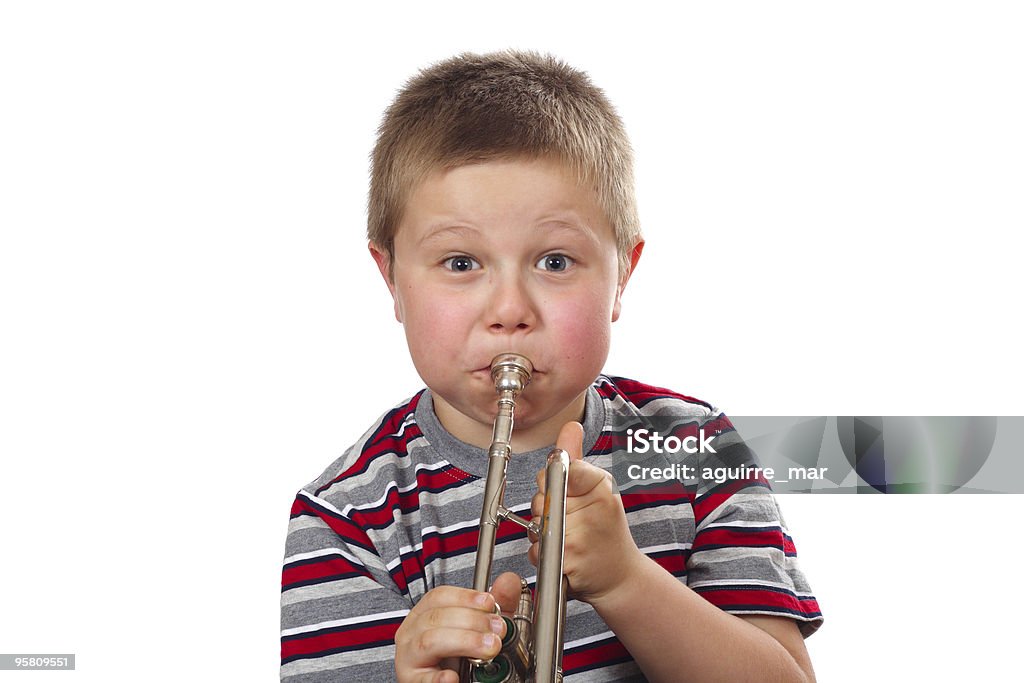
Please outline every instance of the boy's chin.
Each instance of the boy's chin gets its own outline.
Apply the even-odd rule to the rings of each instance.
[[[481,427],[492,428],[498,412],[498,393],[492,390],[491,391],[473,392],[468,397],[464,397],[460,400],[444,400],[445,408],[456,413],[459,420],[475,423]],[[543,408],[529,399],[525,392],[519,394],[515,401],[514,417],[516,430],[529,428],[542,421]]]

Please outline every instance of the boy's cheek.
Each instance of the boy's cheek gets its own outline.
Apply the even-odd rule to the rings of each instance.
[[[589,319],[580,316],[572,317],[568,314],[563,324],[559,325],[552,341],[559,349],[562,362],[571,367],[576,367],[581,372],[589,374],[598,373],[603,366],[610,346],[610,324],[607,319],[593,317]]]
[[[602,300],[596,296],[589,301],[582,300],[563,303],[557,306],[557,310],[550,311],[549,319],[552,325],[568,333],[591,335],[609,334],[612,318],[613,309],[611,305],[595,305],[590,302]]]
[[[466,322],[460,307],[451,305],[441,301],[432,301],[428,298],[405,308],[405,325],[410,344],[438,354],[443,347],[464,346]]]

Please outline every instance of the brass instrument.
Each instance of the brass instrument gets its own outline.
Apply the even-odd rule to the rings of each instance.
[[[471,659],[463,660],[461,674],[463,683],[560,683],[562,679],[562,658],[568,582],[563,573],[566,494],[570,455],[563,450],[555,448],[549,453],[545,473],[546,495],[540,520],[528,521],[505,508],[503,504],[507,463],[511,455],[510,442],[516,396],[529,384],[533,368],[532,363],[520,354],[506,353],[495,357],[491,365],[491,375],[498,393],[498,413],[494,423],[492,441],[488,453],[488,466],[481,517],[473,589],[486,592],[491,584],[491,570],[498,524],[506,518],[540,537],[535,601],[526,582],[522,581],[519,603],[512,618],[504,617],[507,629],[500,653],[491,661]]]

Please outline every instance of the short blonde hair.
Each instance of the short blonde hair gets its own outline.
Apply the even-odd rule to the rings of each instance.
[[[586,75],[551,56],[531,52],[506,51],[481,55],[465,53],[424,69],[404,86],[384,115],[372,155],[372,172],[368,204],[368,237],[393,260],[394,238],[410,194],[432,172],[490,160],[522,158],[553,158],[567,165],[582,181],[593,185],[616,237],[620,275],[628,273],[632,249],[641,238],[634,191],[632,149],[620,119],[602,91]]]

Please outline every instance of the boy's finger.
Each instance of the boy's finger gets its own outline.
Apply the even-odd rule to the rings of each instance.
[[[556,440],[556,447],[566,451],[569,454],[570,460],[582,460],[583,434],[583,426],[578,422],[568,422],[562,427]]]
[[[520,577],[514,573],[510,572],[504,572],[496,578],[490,592],[494,597],[498,604],[504,612],[514,612],[518,604],[521,591],[521,584]]]
[[[569,471],[567,485],[567,496],[572,497],[585,495],[604,482],[608,475],[606,471],[582,460],[572,462]]]
[[[422,609],[435,609],[445,607],[463,607],[492,613],[494,609],[494,597],[487,593],[479,593],[471,589],[454,586],[446,585],[436,587],[427,593],[419,604],[423,605]]]
[[[578,422],[566,422],[558,433],[558,437],[555,441],[555,447],[569,454],[569,461],[583,460],[583,426]],[[537,488],[543,495],[547,487],[545,479],[545,473],[542,468],[537,474]]]
[[[448,607],[431,611],[423,615],[422,628],[440,628],[476,632],[481,634],[494,633],[500,637],[504,635],[505,627],[503,622],[495,612],[487,613],[472,609]]]
[[[567,422],[561,429],[555,443],[555,448],[562,449],[568,453],[571,461],[582,461],[583,429],[579,422]],[[537,488],[542,495],[546,492],[545,469],[540,469],[536,476]],[[572,467],[570,467],[570,482],[572,478]]]
[[[428,679],[430,683],[458,683],[459,680],[457,672],[449,670],[442,670],[434,675],[432,679]]]
[[[471,657],[489,659],[497,655],[501,648],[500,637],[495,632],[481,633],[477,631],[446,627],[437,627],[422,631],[411,644],[416,656],[410,664],[416,668],[435,668],[438,662],[450,657]]]

